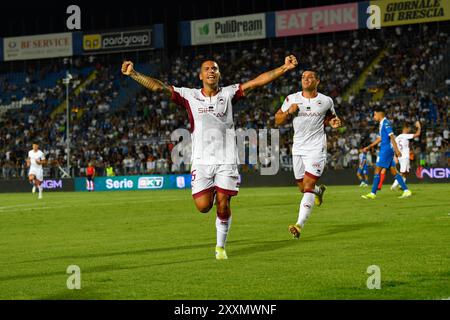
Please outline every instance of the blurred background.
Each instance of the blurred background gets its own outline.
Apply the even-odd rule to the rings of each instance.
[[[254,0],[180,1],[168,0],[148,3],[127,1],[119,6],[115,3],[84,1],[77,3],[81,10],[81,30],[69,30],[66,25],[69,2],[22,4],[11,2],[1,4],[0,17],[0,179],[26,179],[25,159],[33,141],[38,141],[50,164],[45,169],[46,177],[54,179],[62,177],[67,169],[72,177],[84,176],[88,163],[93,163],[99,176],[107,176],[107,167],[115,176],[189,172],[189,164],[174,165],[169,154],[177,142],[170,139],[171,132],[178,128],[190,128],[186,111],[161,96],[148,91],[120,73],[121,62],[126,59],[134,61],[136,70],[176,86],[197,87],[201,85],[197,77],[199,63],[208,56],[217,60],[221,68],[223,85],[245,82],[260,73],[283,64],[285,55],[295,54],[300,62],[299,68],[256,92],[235,105],[235,128],[274,129],[274,114],[288,94],[301,90],[299,78],[305,67],[317,70],[321,79],[320,91],[334,99],[336,110],[345,123],[339,131],[328,128],[328,170],[354,172],[358,164],[358,148],[375,140],[379,126],[372,120],[372,107],[377,104],[385,105],[398,136],[405,123],[413,128],[416,121],[422,122],[422,135],[412,142],[410,158],[414,169],[424,167],[449,168],[450,42],[449,3],[443,2],[442,8],[433,8],[429,17],[421,17],[420,12],[406,20],[382,21],[382,29],[370,30],[366,27],[367,7],[371,4],[380,4],[383,17],[389,10],[401,18],[401,0],[363,1],[291,1]],[[290,151],[293,129],[288,125],[280,130],[280,169],[289,173],[292,169]],[[233,32],[230,21],[254,23],[254,29],[247,33]],[[249,164],[241,165],[241,173],[257,173],[261,167],[271,163]],[[368,164],[375,163],[377,150],[371,150]],[[135,43],[119,42],[125,38],[135,38]],[[68,72],[72,77],[65,83]],[[222,29],[214,29],[218,22]]]

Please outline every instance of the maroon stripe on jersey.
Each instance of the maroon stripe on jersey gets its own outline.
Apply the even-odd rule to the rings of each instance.
[[[236,196],[238,193],[238,191],[230,190],[226,189],[222,189],[222,188],[216,186],[215,188],[218,193],[222,193],[230,196]]]
[[[232,103],[234,104],[235,103],[241,99],[245,97],[244,92],[242,89],[242,84],[239,84],[239,88],[235,93],[232,99]]]
[[[320,176],[316,176],[308,172],[305,172],[305,176],[307,176],[315,180],[317,180],[321,177]]]
[[[184,107],[187,110],[190,124],[191,127],[190,132],[193,132],[195,127],[194,118],[191,109],[190,105],[187,99],[183,98],[179,93],[175,91],[174,87],[172,85],[172,93],[171,100],[177,104]]]
[[[305,188],[304,193],[311,193],[315,194],[314,190],[310,189],[306,189]]]
[[[215,188],[216,187],[211,187],[207,189],[205,189],[196,193],[192,195],[194,199],[195,199],[207,193],[213,192]]]

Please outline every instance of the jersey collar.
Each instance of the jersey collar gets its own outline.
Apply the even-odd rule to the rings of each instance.
[[[207,96],[204,92],[204,88],[202,87],[200,90],[201,94],[206,98],[211,98],[215,97],[220,93],[221,89],[221,87],[219,87],[217,93],[215,95],[211,96]]]
[[[318,98],[319,94],[319,92],[317,92],[317,95],[315,97],[311,98],[307,98],[303,96],[303,90],[302,92],[301,90],[300,95],[303,99],[309,100],[313,100],[317,98]]]

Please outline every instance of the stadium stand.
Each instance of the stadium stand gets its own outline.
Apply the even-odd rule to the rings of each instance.
[[[424,134],[414,141],[413,153],[414,165],[448,165],[450,159],[448,150],[449,136],[448,124],[450,99],[449,69],[450,40],[448,32],[426,25],[389,28],[367,35],[368,29],[300,40],[296,37],[281,41],[262,40],[257,42],[239,44],[239,48],[214,52],[214,47],[181,49],[169,55],[165,52],[153,53],[134,67],[139,70],[176,86],[199,87],[197,68],[202,60],[211,57],[221,65],[222,84],[240,83],[282,62],[286,54],[294,53],[301,62],[298,70],[253,93],[237,105],[235,112],[235,128],[274,128],[274,114],[288,94],[300,90],[300,72],[308,67],[317,70],[322,82],[320,90],[334,99],[337,111],[344,121],[344,127],[337,130],[328,129],[329,166],[335,169],[347,168],[357,165],[358,147],[375,139],[376,125],[372,118],[372,107],[376,104],[384,105],[393,119],[397,134],[404,122],[411,125],[417,120],[422,121]],[[150,93],[128,78],[121,75],[119,69],[122,56],[113,56],[80,57],[71,61],[67,59],[53,59],[38,68],[29,68],[25,71],[1,72],[0,77],[0,140],[0,178],[26,177],[25,156],[33,141],[39,141],[50,163],[46,170],[49,177],[59,177],[62,172],[57,168],[67,166],[65,134],[65,87],[62,81],[67,69],[73,76],[70,98],[71,112],[71,162],[74,175],[83,175],[88,162],[94,162],[98,175],[106,175],[105,168],[113,165],[116,175],[129,174],[188,172],[189,166],[172,166],[170,153],[175,143],[169,139],[171,132],[178,128],[190,128],[186,112],[157,94]],[[291,127],[280,128],[281,143],[280,147],[282,170],[289,170],[292,166],[290,161]],[[258,170],[258,166],[243,165],[242,172]],[[369,156],[369,163],[374,163],[376,156],[376,149]]]

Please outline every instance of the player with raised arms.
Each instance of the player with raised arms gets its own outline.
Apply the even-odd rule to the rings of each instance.
[[[291,121],[293,122],[294,132],[292,151],[294,175],[298,186],[303,195],[300,205],[297,223],[289,226],[288,230],[297,240],[300,236],[301,230],[312,211],[314,204],[321,206],[323,199],[323,195],[326,189],[324,185],[316,186],[317,181],[323,173],[326,164],[327,150],[327,143],[326,134],[324,129],[326,125],[330,124],[332,128],[337,128],[341,126],[341,122],[335,113],[333,99],[317,91],[320,80],[316,71],[307,70],[303,72],[301,80],[302,91],[287,96],[283,104],[275,115],[275,123],[279,126]]]
[[[209,212],[216,201],[216,226],[217,240],[215,254],[218,260],[227,259],[225,244],[231,223],[231,197],[237,195],[239,188],[238,158],[233,118],[233,104],[248,94],[251,90],[268,84],[298,65],[296,56],[290,55],[286,57],[283,65],[270,71],[266,72],[247,82],[223,87],[219,86],[221,75],[218,63],[213,60],[204,60],[200,67],[199,78],[202,82],[202,89],[197,89],[172,86],[149,76],[143,75],[135,70],[131,61],[123,62],[121,71],[148,89],[154,92],[162,92],[165,96],[186,109],[189,117],[192,145],[192,165],[191,169],[192,183],[192,194],[196,208],[203,213]]]
[[[366,153],[370,148],[380,144],[380,150],[377,158],[372,189],[371,193],[361,196],[365,199],[376,199],[376,194],[380,180],[380,173],[383,168],[388,169],[398,182],[402,189],[404,190],[402,195],[398,198],[406,198],[411,196],[412,192],[408,188],[401,175],[397,173],[394,157],[394,153],[398,158],[402,155],[398,147],[392,128],[391,122],[386,118],[385,111],[380,105],[374,110],[374,120],[380,123],[379,126],[379,135],[375,141],[363,149]]]
[[[410,170],[410,153],[409,140],[420,136],[421,132],[421,126],[419,120],[415,124],[417,131],[411,135],[409,126],[406,124],[403,126],[402,133],[396,137],[396,142],[401,153],[401,155],[398,160],[400,167],[400,173],[406,183],[406,178]],[[396,190],[399,185],[398,181],[396,179],[391,187],[391,190]]]
[[[30,169],[28,175],[29,181],[33,186],[33,194],[37,188],[39,190],[38,199],[42,199],[43,187],[42,188],[43,176],[43,166],[46,162],[45,156],[43,152],[39,148],[39,144],[36,142],[32,144],[32,150],[29,150],[27,160],[26,158],[27,165]]]

